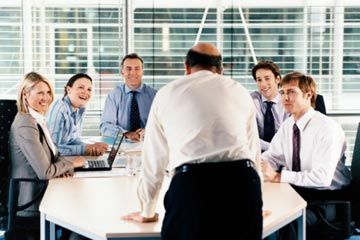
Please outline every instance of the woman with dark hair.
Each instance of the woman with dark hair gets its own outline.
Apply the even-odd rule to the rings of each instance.
[[[82,133],[83,119],[85,111],[85,107],[92,95],[92,81],[91,77],[83,73],[78,73],[70,78],[65,87],[64,97],[55,101],[50,110],[47,119],[51,135],[54,142],[62,155],[92,155],[96,156],[101,155],[106,151],[108,147],[106,143],[99,142],[92,144],[85,144],[80,138]]]

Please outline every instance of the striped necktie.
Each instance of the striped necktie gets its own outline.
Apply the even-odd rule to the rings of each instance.
[[[299,129],[295,123],[293,126],[293,146],[292,167],[292,171],[296,171],[297,172],[301,171],[300,158],[300,133]]]

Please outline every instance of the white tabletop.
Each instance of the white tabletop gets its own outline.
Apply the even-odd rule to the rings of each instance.
[[[80,178],[56,179],[50,180],[49,184],[40,206],[40,210],[47,220],[58,224],[93,239],[105,239],[109,237],[124,237],[159,236],[164,215],[163,203],[162,199],[168,185],[169,180],[165,181],[158,203],[158,210],[160,217],[159,222],[143,224],[121,220],[121,216],[140,209],[136,194],[137,182],[137,177],[125,177],[107,178]],[[270,210],[271,214],[264,218],[263,236],[267,236],[284,224],[297,218],[302,211],[306,206],[306,202],[287,184],[277,184],[265,183],[263,187],[263,192],[264,210]]]

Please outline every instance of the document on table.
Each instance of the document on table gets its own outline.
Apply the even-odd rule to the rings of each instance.
[[[74,174],[74,178],[90,178],[105,177],[109,177],[126,176],[127,174],[125,168],[113,168],[112,170],[108,171],[93,171],[75,172]]]
[[[139,142],[132,142],[127,141],[123,142],[120,148],[122,148],[120,149],[126,152],[141,152],[142,148],[142,144]]]

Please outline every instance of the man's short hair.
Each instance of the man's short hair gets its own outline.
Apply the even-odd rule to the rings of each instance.
[[[141,62],[143,67],[144,63],[144,62],[142,58],[136,53],[133,53],[129,54],[123,57],[121,64],[121,66],[122,68],[126,59],[139,59]]]
[[[191,49],[187,52],[185,63],[189,65],[191,67],[198,65],[206,69],[211,69],[209,68],[215,67],[218,69],[222,69],[222,56],[220,55],[217,56],[200,53]]]
[[[298,86],[303,93],[312,92],[311,104],[313,108],[314,106],[315,108],[316,94],[316,84],[314,80],[311,76],[303,74],[303,73],[295,71],[287,74],[282,78],[279,85],[280,87],[285,84],[287,84],[293,81],[296,81],[298,84]]]
[[[252,69],[252,75],[255,81],[256,79],[256,71],[260,69],[266,69],[272,71],[273,75],[274,73],[275,78],[279,76],[281,79],[280,71],[280,67],[279,69],[278,65],[271,61],[267,60],[260,60]]]

